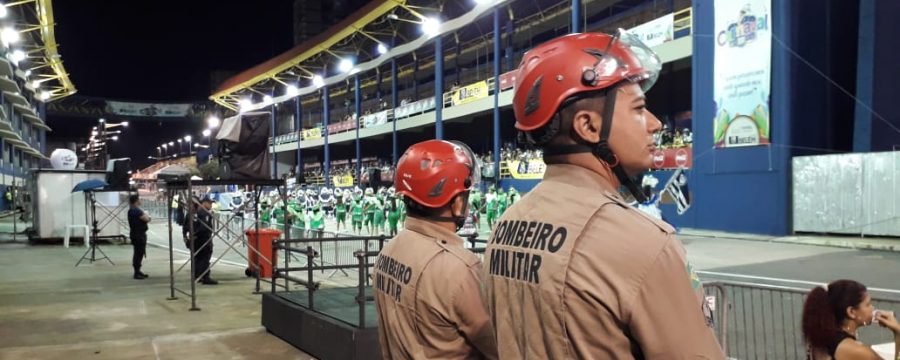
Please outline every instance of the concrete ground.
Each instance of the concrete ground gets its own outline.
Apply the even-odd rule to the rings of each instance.
[[[111,265],[105,260],[74,266],[85,251],[85,247],[31,246],[6,241],[0,246],[0,359],[307,359],[311,357],[267,332],[260,325],[260,297],[251,293],[254,282],[246,278],[240,267],[218,266],[215,274],[221,285],[198,287],[201,311],[189,311],[190,301],[178,293],[179,299],[169,301],[168,251],[150,246],[143,271],[151,275],[149,279],[139,281],[131,278],[131,245],[103,246],[103,250],[116,265]],[[179,280],[179,287],[188,288],[189,281],[185,271]]]
[[[308,355],[266,332],[260,325],[260,297],[252,293],[256,281],[244,277],[246,247],[239,241],[216,240],[214,256],[222,260],[213,268],[213,277],[221,281],[219,286],[198,286],[198,302],[202,310],[192,313],[189,297],[177,293],[178,300],[169,300],[169,272],[168,229],[164,221],[154,221],[149,232],[150,247],[143,268],[152,278],[141,281],[131,279],[131,245],[105,245],[101,247],[116,265],[111,265],[105,260],[74,267],[86,249],[77,241],[68,249],[58,245],[28,246],[20,234],[13,242],[11,218],[2,218],[0,222],[0,360],[11,359],[309,359]],[[823,237],[783,238],[758,237],[686,230],[678,236],[685,244],[689,259],[704,281],[724,280],[810,289],[814,285],[840,278],[860,280],[881,296],[900,297],[900,254],[897,239],[840,239],[843,246],[833,247],[835,240]],[[351,271],[316,274],[324,286],[356,286],[357,274]],[[354,261],[351,255],[361,244],[347,244],[340,254],[321,259],[328,263]],[[173,244],[176,269],[188,258],[176,226]],[[177,274],[177,287],[186,290],[190,287],[186,269]],[[752,357],[750,353],[734,353],[737,358]],[[303,259],[299,259],[291,264],[302,267]],[[482,226],[482,238],[486,238],[487,226]],[[774,315],[760,313],[757,317],[766,318]],[[329,220],[327,229],[332,231],[334,224]],[[235,251],[226,251],[229,244],[234,246]],[[862,250],[866,248],[876,248],[883,251]],[[864,244],[883,244],[876,247]]]

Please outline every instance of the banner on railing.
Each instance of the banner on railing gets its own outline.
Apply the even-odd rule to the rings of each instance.
[[[329,134],[339,133],[355,129],[356,122],[352,120],[347,120],[349,121],[344,121],[328,125]]]
[[[769,107],[771,68],[771,0],[766,0],[716,1],[714,21],[716,34],[714,52],[714,96],[717,112],[714,118],[714,144],[716,148],[766,145],[770,143],[770,119]]]
[[[349,187],[353,186],[353,177],[350,175],[345,175],[341,176],[333,176],[333,186],[336,187]]]
[[[373,114],[365,115],[361,117],[361,122],[363,125],[363,127],[370,127],[380,125],[387,123],[388,117],[388,111],[386,110]]]
[[[516,160],[508,161],[508,167],[511,177],[515,179],[542,179],[546,168],[546,166],[542,159],[529,159],[531,160],[524,161]]]
[[[488,82],[483,80],[481,81],[467,85],[458,89],[453,93],[451,101],[454,106],[465,104],[473,101],[487,97],[489,92]]]
[[[415,115],[434,109],[435,105],[434,97],[430,97],[425,99],[397,107],[394,111],[394,118],[400,118]]]
[[[666,169],[692,168],[692,147],[683,147],[681,148],[658,149],[653,154],[653,169],[657,170]]]
[[[106,101],[108,111],[116,115],[127,116],[150,117],[184,117],[188,116],[192,108],[192,104],[165,104],[143,103],[130,102],[110,101]]]
[[[644,44],[650,47],[654,47],[674,39],[674,14],[670,13],[661,17],[640,25],[628,30],[631,33],[639,37]]]
[[[321,130],[320,128],[316,127],[314,128],[306,129],[302,131],[302,136],[303,140],[305,140],[318,139],[322,137]]]
[[[518,70],[514,70],[500,75],[500,84],[499,89],[502,91],[513,88],[515,83],[516,77]]]

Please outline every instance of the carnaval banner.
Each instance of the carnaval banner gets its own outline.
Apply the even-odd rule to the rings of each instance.
[[[770,121],[769,114],[771,55],[771,25],[770,0],[715,1],[714,97],[716,104],[716,114],[714,120],[714,143],[717,148],[764,145],[770,142]]]
[[[314,128],[306,129],[302,131],[302,139],[305,140],[318,139],[322,137],[321,130],[320,128],[316,127]]]
[[[487,82],[483,80],[460,88],[455,91],[452,96],[452,104],[456,106],[468,103],[488,96],[489,90]]]
[[[341,176],[333,176],[333,183],[334,187],[349,187],[353,186],[353,177],[350,175],[345,175]]]
[[[434,109],[435,103],[433,96],[428,98],[400,106],[394,109],[394,118],[399,118],[416,115],[430,110]]]
[[[638,36],[643,43],[649,47],[654,47],[674,39],[674,14],[670,13],[661,17],[640,25],[628,30],[629,32]]]
[[[164,104],[142,103],[111,101],[107,101],[107,110],[112,114],[124,116],[151,117],[184,117],[188,116],[192,108],[192,104]]]
[[[530,159],[532,160],[524,161],[516,160],[508,161],[508,167],[511,177],[515,179],[542,179],[546,168],[546,166],[542,159]]]

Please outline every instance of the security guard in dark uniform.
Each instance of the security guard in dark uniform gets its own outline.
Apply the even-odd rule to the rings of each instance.
[[[141,271],[142,261],[146,254],[147,237],[146,233],[151,219],[140,207],[141,203],[139,195],[136,194],[129,196],[130,209],[127,214],[129,226],[129,235],[134,249],[133,256],[133,265],[134,273],[133,278],[140,280],[149,276]]]
[[[194,240],[193,244],[194,258],[194,279],[200,279],[200,283],[208,285],[215,285],[219,282],[210,278],[210,262],[213,252],[213,243],[212,239],[213,229],[213,218],[211,210],[214,200],[207,195],[200,200],[193,198],[195,210],[193,222]],[[185,222],[183,226],[183,231],[186,247],[191,250],[190,231],[190,222]]]

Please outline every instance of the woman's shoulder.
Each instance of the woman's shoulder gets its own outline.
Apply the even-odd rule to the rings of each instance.
[[[833,354],[832,358],[839,360],[868,359],[879,359],[878,355],[869,347],[857,341],[857,339],[849,334],[842,333],[835,336],[834,351],[830,352]]]

